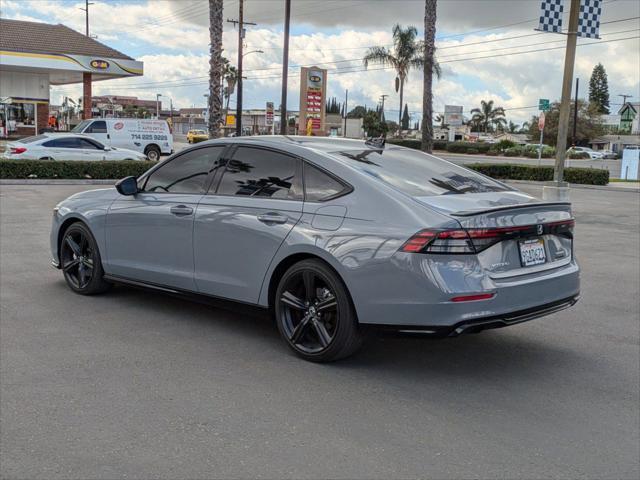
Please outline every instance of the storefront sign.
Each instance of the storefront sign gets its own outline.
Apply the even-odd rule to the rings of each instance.
[[[272,102],[266,102],[265,119],[265,125],[269,127],[273,126],[274,124],[274,103]]]
[[[90,66],[95,69],[104,70],[109,68],[109,64],[110,63],[105,60],[104,60],[95,59],[90,62]]]

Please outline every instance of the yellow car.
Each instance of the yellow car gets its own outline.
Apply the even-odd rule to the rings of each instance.
[[[207,132],[203,130],[195,129],[193,130],[189,130],[187,134],[187,139],[188,143],[195,143],[203,141],[208,140],[209,137]]]

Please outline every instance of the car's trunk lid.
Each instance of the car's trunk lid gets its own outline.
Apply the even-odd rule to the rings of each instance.
[[[469,232],[470,240],[477,248],[477,256],[483,268],[487,270],[492,278],[498,279],[539,272],[568,264],[572,257],[572,229],[573,222],[570,202],[544,202],[521,192],[486,192],[455,195],[443,195],[417,198],[420,202],[457,220],[463,229]]]

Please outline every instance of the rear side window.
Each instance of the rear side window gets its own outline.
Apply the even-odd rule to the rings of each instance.
[[[222,195],[268,197],[276,199],[303,200],[300,175],[300,160],[290,156],[273,151],[249,147],[239,147],[235,152],[232,159],[228,162],[220,183],[217,193]]]
[[[42,145],[46,147],[63,148],[84,148],[80,143],[78,138],[74,137],[67,137],[65,138],[59,138],[51,140],[42,144]]]
[[[203,193],[206,179],[212,167],[224,150],[224,146],[216,146],[197,149],[185,153],[175,158],[152,172],[145,183],[144,191],[151,192],[195,194]]]
[[[85,131],[84,133],[107,133],[107,126],[105,121],[94,121]]]
[[[348,192],[350,188],[328,174],[305,162],[304,169],[304,177],[305,201],[314,202],[322,202],[341,195]]]

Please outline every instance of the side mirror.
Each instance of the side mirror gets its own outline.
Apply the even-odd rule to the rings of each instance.
[[[122,195],[128,196],[135,195],[138,191],[137,179],[133,176],[129,176],[122,179],[116,182],[115,186],[118,192]]]

